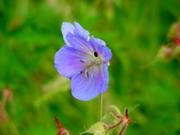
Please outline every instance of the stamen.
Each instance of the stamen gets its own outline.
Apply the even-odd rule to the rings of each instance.
[[[84,73],[84,74],[86,78],[89,78],[89,73],[86,69]]]

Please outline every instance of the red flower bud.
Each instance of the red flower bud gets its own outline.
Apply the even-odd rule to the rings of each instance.
[[[174,38],[174,41],[177,46],[180,46],[180,38]]]

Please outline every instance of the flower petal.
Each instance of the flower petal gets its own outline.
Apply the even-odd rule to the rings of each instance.
[[[94,40],[92,41],[99,45],[105,46],[106,45],[105,41],[102,40],[98,38],[96,38],[92,36],[91,39],[92,40]]]
[[[71,43],[70,45],[67,39],[68,32],[69,33],[76,35],[79,35],[79,37],[84,38],[86,40],[90,39],[89,38],[89,32],[82,27],[79,23],[75,22],[74,21],[74,25],[70,23],[66,22],[63,22],[61,29],[63,36],[63,38],[65,42],[68,46],[71,46]]]
[[[94,66],[88,73],[90,75],[86,76],[85,74],[81,73],[74,76],[73,76],[71,81],[72,95],[76,98],[80,100],[87,101],[92,99],[96,97],[99,93],[103,93],[107,90],[108,86],[108,81],[107,68],[103,68],[105,67],[103,65],[102,68],[98,66]]]
[[[101,68],[101,73],[100,74],[103,85],[103,86],[100,92],[102,95],[108,88],[108,84],[109,80],[108,75],[108,65],[107,64],[103,64],[103,66]]]
[[[82,27],[79,23],[75,22],[74,23],[75,28],[74,31],[77,35],[78,34],[87,40],[88,40],[89,36],[89,32]]]
[[[61,30],[63,37],[64,40],[67,45],[69,45],[68,41],[67,41],[66,37],[68,33],[73,33],[75,28],[74,27],[71,23],[65,22],[63,22],[62,25]]]
[[[89,59],[88,58],[86,54],[75,49],[71,47],[65,46],[62,48],[57,52],[56,51],[55,58],[55,66],[58,72],[62,75],[66,77],[70,77],[75,74],[79,73],[81,71],[85,68],[85,64],[84,61],[89,61],[85,59]]]
[[[90,43],[81,36],[76,34],[68,33],[66,37],[66,38],[68,42],[72,47],[76,49],[87,53],[90,54],[93,52],[93,49]]]
[[[110,49],[106,46],[103,46],[102,49],[101,53],[105,59],[107,63],[111,58],[112,56],[112,53]]]

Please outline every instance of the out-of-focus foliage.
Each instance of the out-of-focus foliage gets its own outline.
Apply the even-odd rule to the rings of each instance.
[[[63,21],[77,21],[94,35],[105,40],[112,51],[113,55],[109,69],[109,74],[110,78],[109,89],[104,96],[104,111],[109,104],[114,104],[122,109],[125,107],[132,108],[129,114],[134,122],[128,128],[126,135],[176,135],[180,134],[180,130],[179,126],[180,120],[180,63],[178,59],[173,59],[169,61],[163,62],[155,60],[158,52],[162,45],[167,43],[167,37],[169,29],[174,22],[180,21],[180,0],[0,0],[0,90],[2,94],[4,89],[8,89],[12,94],[11,100],[7,100],[1,93],[0,112],[0,135],[56,135],[56,127],[52,117],[58,116],[64,127],[68,129],[72,135],[76,135],[88,129],[88,127],[99,120],[99,99],[97,98],[88,102],[82,102],[75,99],[71,96],[69,81],[59,76],[54,67],[54,53],[64,44],[60,30],[60,26]],[[137,108],[133,109],[138,104]]]

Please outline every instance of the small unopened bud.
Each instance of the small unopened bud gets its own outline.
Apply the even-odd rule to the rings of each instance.
[[[132,123],[132,121],[129,117],[128,113],[128,109],[125,109],[124,115],[120,116],[119,114],[115,114],[115,116],[119,121],[115,124],[108,127],[108,131],[117,127],[121,125],[120,130],[118,134],[119,135],[124,135],[125,132],[128,126],[128,125]]]
[[[170,28],[168,35],[168,37],[174,44],[179,46],[180,44],[180,22],[176,22],[178,23],[174,23]]]
[[[88,130],[80,134],[83,135],[106,135],[107,125],[103,122],[98,122],[94,124],[88,129]]]
[[[180,46],[180,38],[176,38],[175,37],[174,42],[176,46]]]
[[[159,51],[158,54],[158,58],[160,58],[162,60],[170,60],[173,56],[173,48],[172,48],[168,46],[162,46]]]
[[[123,118],[122,119],[122,126],[120,131],[118,135],[124,135],[125,132],[128,126],[128,125],[132,123],[132,121],[130,118],[129,120],[128,109],[125,109],[125,113]]]
[[[12,93],[10,89],[8,88],[4,88],[3,92],[3,96],[4,100],[9,101],[12,99]]]
[[[178,37],[180,37],[180,22],[177,22],[175,23],[171,26],[168,34],[169,38]]]

